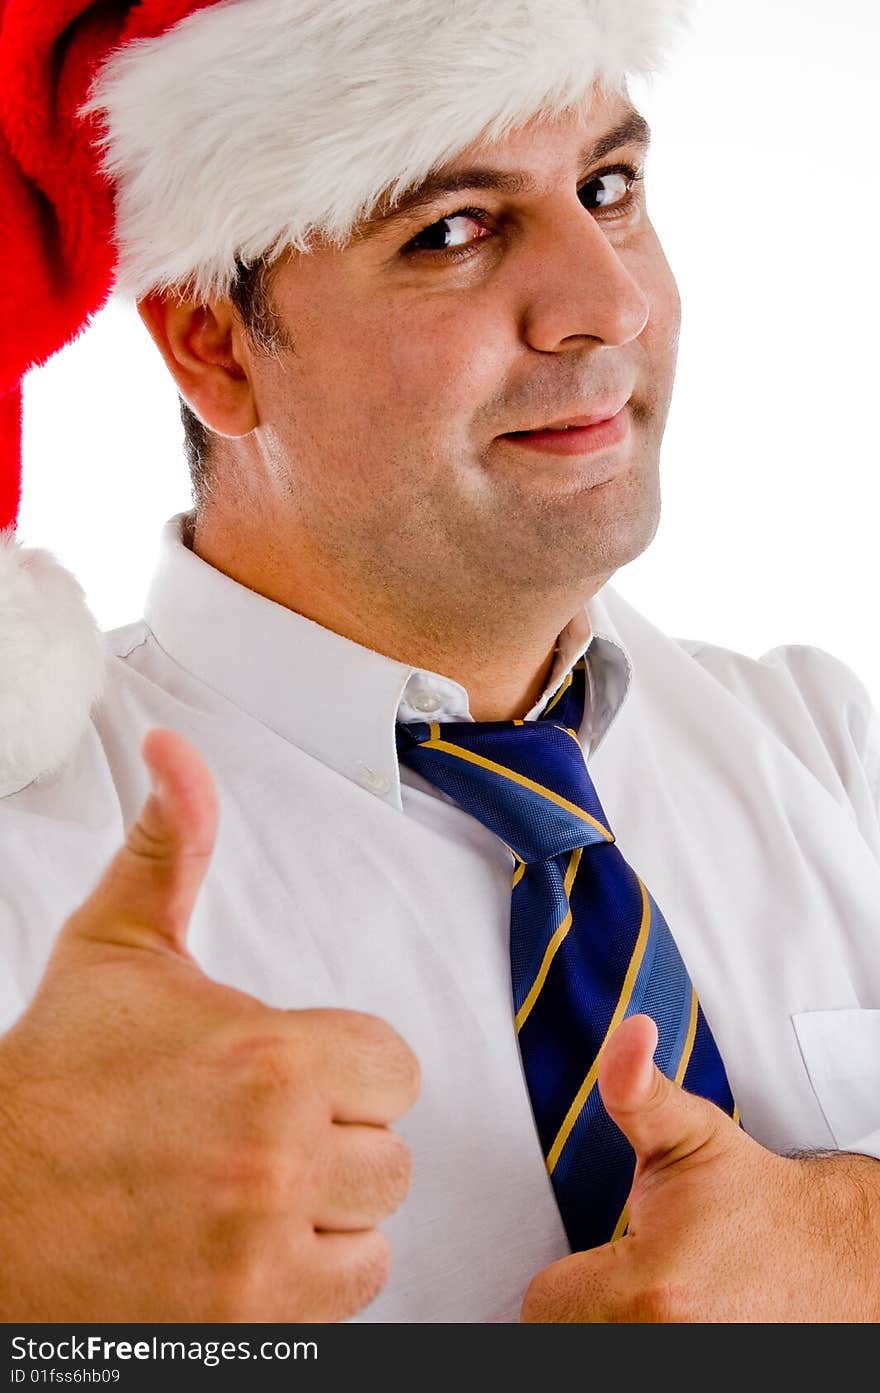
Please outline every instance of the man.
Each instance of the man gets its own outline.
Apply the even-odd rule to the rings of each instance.
[[[170,519],[143,620],[107,636],[106,690],[65,763],[10,791],[2,804],[7,1033],[0,1043],[2,1224],[0,1302],[7,1319],[877,1320],[880,1240],[876,904],[880,884],[876,722],[863,686],[829,654],[793,645],[759,660],[661,635],[606,583],[653,539],[659,519],[659,452],[673,381],[679,319],[677,288],[649,219],[642,177],[647,131],[623,89],[594,83],[579,105],[467,143],[432,171],[433,188],[369,208],[347,239],[269,256],[253,334],[231,295],[157,289],[138,296],[139,310],[185,401],[209,431],[208,483],[193,514]],[[574,897],[599,846],[577,844],[557,927],[514,1025],[510,994],[518,883],[550,858],[523,856],[407,752],[406,736],[493,735],[557,730],[556,747],[588,766],[618,849],[644,879],[645,931],[666,917],[693,986],[688,1049],[697,1041],[723,1087],[700,1095],[685,1065],[660,1073],[666,995],[636,1011],[629,972],[595,1059],[580,1057],[564,1147],[598,1097],[633,1156],[611,1242],[577,1243],[541,1129],[535,1074],[520,1027],[568,929],[590,933]],[[587,698],[575,728],[547,719],[581,678]],[[602,1149],[595,1133],[582,1153],[588,1166]]]

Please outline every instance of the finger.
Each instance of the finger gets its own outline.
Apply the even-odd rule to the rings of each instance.
[[[153,787],[127,837],[124,845],[112,860],[95,889],[65,925],[67,932],[96,940],[147,947],[169,947],[186,954],[186,936],[194,904],[208,869],[216,838],[219,814],[217,795],[212,775],[198,751],[178,731],[156,728],[148,732],[140,749]]]
[[[302,1041],[302,1047],[311,1051],[311,1069],[329,1106],[333,1121],[341,1123],[364,1123],[383,1125],[394,1122],[411,1108],[418,1096],[420,1085],[420,1069],[416,1057],[406,1042],[387,1022],[372,1014],[337,1008],[309,1008],[286,1013],[291,1027]]]
[[[621,1023],[608,1040],[599,1069],[598,1084],[605,1109],[633,1146],[641,1171],[649,1166],[656,1167],[689,1155],[717,1134],[726,1123],[735,1130],[735,1126],[716,1105],[673,1084],[654,1064],[653,1055],[658,1039],[657,1026],[647,1015],[634,1015]]]
[[[246,1308],[242,1311],[241,1282],[236,1283],[233,1300],[237,1313],[230,1319],[273,1323],[332,1322],[349,1319],[376,1297],[387,1281],[391,1265],[391,1251],[385,1235],[377,1229],[327,1233],[304,1231],[276,1221],[257,1239],[262,1271],[269,1279],[260,1285],[245,1286]]]
[[[347,1233],[332,1232],[315,1234],[309,1273],[309,1279],[320,1314],[310,1318],[326,1321],[340,1321],[350,1318],[373,1300],[386,1284],[391,1270],[391,1250],[385,1235],[375,1228]]]
[[[330,1129],[327,1147],[320,1159],[318,1173],[319,1192],[315,1199],[311,1218],[315,1228],[321,1231],[344,1231],[375,1227],[399,1208],[409,1191],[412,1166],[411,1151],[402,1138],[388,1128],[350,1124],[334,1124]]]

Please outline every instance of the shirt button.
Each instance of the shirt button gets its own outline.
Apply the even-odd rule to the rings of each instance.
[[[428,713],[435,711],[441,706],[441,699],[435,694],[431,692],[424,692],[413,696],[410,703],[414,709]]]
[[[389,778],[381,773],[365,766],[361,766],[361,770],[360,777],[363,784],[371,790],[379,794],[387,793],[391,787],[391,782]]]

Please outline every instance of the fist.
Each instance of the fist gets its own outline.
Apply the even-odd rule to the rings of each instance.
[[[346,1319],[372,1300],[387,1280],[391,1255],[379,1226],[405,1199],[412,1170],[408,1148],[389,1126],[411,1107],[419,1090],[419,1065],[405,1041],[376,1016],[337,1009],[278,1010],[207,978],[186,948],[189,920],[214,849],[219,804],[210,772],[191,744],[172,730],[154,729],[141,746],[154,790],[95,890],[61,927],[33,1002],[0,1043],[0,1319],[39,1321],[305,1322]]]

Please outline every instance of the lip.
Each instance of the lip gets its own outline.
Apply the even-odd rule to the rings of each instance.
[[[545,452],[566,455],[579,455],[597,452],[621,443],[629,433],[630,423],[626,403],[615,414],[585,426],[580,426],[565,430],[542,430],[508,433],[497,438],[509,443]]]

